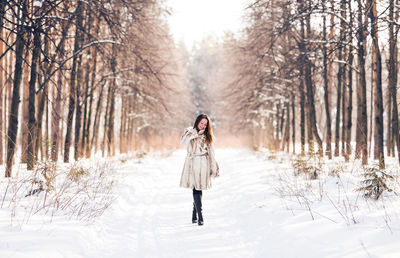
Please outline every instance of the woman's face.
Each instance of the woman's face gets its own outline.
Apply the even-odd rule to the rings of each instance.
[[[201,119],[201,120],[198,125],[198,129],[201,130],[205,130],[206,126],[207,128],[208,120],[205,118]]]

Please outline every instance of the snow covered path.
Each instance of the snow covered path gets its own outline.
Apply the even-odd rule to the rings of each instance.
[[[117,198],[111,207],[93,224],[85,225],[79,221],[69,221],[61,218],[50,223],[42,224],[33,220],[21,229],[17,226],[9,226],[6,215],[0,213],[0,257],[172,257],[340,257],[400,257],[400,229],[393,226],[392,233],[386,228],[364,223],[349,226],[335,218],[340,217],[332,207],[324,207],[319,211],[336,219],[335,223],[321,216],[316,216],[312,221],[309,211],[288,209],[288,203],[278,196],[275,189],[280,171],[287,169],[291,165],[257,158],[249,149],[216,149],[216,156],[221,168],[221,177],[214,180],[212,189],[203,192],[203,206],[205,225],[201,227],[191,223],[192,196],[191,190],[178,187],[185,154],[185,150],[178,150],[168,157],[153,155],[146,156],[141,162],[130,160],[122,164],[117,173],[119,182],[115,190]]]
[[[143,163],[135,164],[133,168],[130,162],[127,167],[122,169],[125,178],[122,187],[118,191],[120,196],[113,208],[115,212],[113,216],[108,216],[107,222],[102,222],[108,226],[109,235],[115,239],[109,239],[99,245],[95,253],[89,255],[101,254],[108,257],[124,257],[129,254],[133,257],[254,257],[258,248],[263,248],[257,240],[261,228],[259,224],[263,212],[248,198],[263,199],[263,189],[253,189],[253,184],[257,179],[245,180],[247,176],[241,177],[240,174],[248,175],[248,152],[244,157],[241,152],[223,151],[219,158],[222,171],[226,172],[223,177],[215,180],[213,189],[203,192],[203,205],[205,226],[201,227],[191,223],[192,195],[191,190],[178,187],[180,175],[184,160],[185,152],[181,150],[166,159],[145,159]],[[260,214],[249,214],[249,209],[259,210]],[[240,175],[227,173],[233,170]],[[128,230],[122,232],[117,232],[124,228]],[[261,163],[258,169],[264,169]],[[111,246],[105,242],[112,242]]]

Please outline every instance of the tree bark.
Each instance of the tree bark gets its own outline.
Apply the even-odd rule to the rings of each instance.
[[[61,107],[61,100],[63,85],[63,77],[64,75],[61,69],[57,73],[58,79],[57,77],[57,82],[56,86],[53,91],[53,100],[55,100],[55,104],[53,101],[52,108],[51,131],[51,159],[56,162],[58,159],[58,151],[60,148],[60,139],[59,139],[62,134],[62,128],[60,131],[60,122],[62,114]],[[63,22],[62,27],[62,38],[60,43],[58,46],[58,58],[61,59],[64,55],[64,39],[66,38],[69,26]]]
[[[292,136],[293,154],[297,153],[296,152],[296,138],[295,115],[295,95],[293,92],[291,95],[291,99],[292,117]]]
[[[332,137],[330,109],[329,98],[329,82],[330,78],[328,78],[328,74],[330,63],[330,61],[328,65],[327,41],[326,22],[326,15],[323,15],[323,42],[324,40],[323,47],[323,64],[324,70],[323,68],[324,90],[324,96],[326,119],[327,130],[326,133],[327,137],[326,140],[326,147],[325,152],[329,159],[332,159],[332,149],[331,145]],[[323,7],[323,12],[325,12],[325,0],[322,1]]]
[[[0,4],[0,36],[4,35],[2,34],[3,30],[3,21],[5,14],[6,1],[1,1]],[[1,51],[2,49],[1,53],[3,53],[4,50],[2,48]],[[2,36],[1,38],[3,38]]]
[[[348,94],[347,115],[346,136],[346,149],[345,158],[346,162],[348,162],[350,158],[351,152],[352,154],[351,139],[352,121],[353,99],[353,61],[354,57],[353,50],[353,45],[351,44],[349,45],[348,60]],[[353,39],[353,10],[351,5],[351,1],[348,1],[349,19],[349,24],[350,30],[349,35],[349,39]]]
[[[312,130],[313,138],[317,141],[318,147],[318,152],[321,157],[323,154],[323,150],[322,141],[318,133],[316,117],[315,113],[314,94],[313,84],[312,80],[311,61],[306,53],[305,57],[305,83],[307,90],[307,95],[309,111],[310,119],[309,117],[310,122],[310,126]],[[307,39],[311,39],[310,11],[306,16]],[[308,42],[305,46],[306,52],[307,54],[309,50],[309,46]],[[311,2],[309,2],[309,10],[311,6]]]
[[[104,116],[104,121],[103,136],[103,140],[101,146],[102,157],[106,156],[105,155],[106,144],[108,143],[108,136],[107,132],[109,119],[108,120],[109,115],[111,92],[111,85],[109,85],[107,94],[106,98],[107,98],[106,108]]]
[[[81,156],[80,151],[80,147],[79,143],[80,137],[81,121],[82,113],[81,94],[80,90],[82,81],[82,56],[79,56],[78,58],[77,77],[77,81],[75,89],[76,89],[75,104],[76,102],[75,113],[75,126],[74,147],[74,160],[78,160]]]
[[[126,153],[127,151],[127,145],[126,132],[127,114],[127,97],[121,96],[121,116],[120,134],[120,138],[119,145],[120,153]]]
[[[5,70],[7,65],[5,60],[6,58],[0,60],[0,67],[2,68],[0,71],[0,165],[4,164],[3,163],[3,131],[4,133],[3,126],[3,116],[4,110],[3,106],[4,90],[6,87],[6,72]],[[3,53],[5,44],[2,42],[0,42],[0,53]],[[3,32],[0,28],[0,38],[3,38]],[[0,10],[0,14],[1,18],[0,19],[2,19],[2,17],[4,10],[2,12],[1,9]],[[1,6],[5,4],[5,2],[0,3],[0,7],[1,8],[5,8],[3,7],[5,6],[1,7]],[[2,26],[2,21],[0,21],[0,26]]]
[[[279,131],[280,125],[280,103],[279,100],[276,104],[276,122],[275,135],[274,144],[274,148],[276,151],[279,147],[280,137],[280,129]]]
[[[102,83],[100,88],[100,92],[98,97],[98,101],[97,101],[95,117],[93,125],[93,136],[91,141],[91,145],[90,149],[92,149],[94,148],[95,153],[97,153],[98,147],[98,141],[99,123],[102,107],[101,102],[102,104],[103,98],[103,93],[105,85],[105,83]]]
[[[304,87],[303,70],[303,66],[301,63],[300,68],[300,81],[299,85],[300,99],[300,130],[301,150],[301,155],[304,155],[305,153],[305,98]]]
[[[27,156],[28,144],[28,135],[29,131],[28,127],[29,121],[29,67],[28,63],[30,62],[31,58],[31,54],[29,51],[30,46],[26,47],[23,64],[23,78],[21,83],[22,91],[22,119],[20,123],[20,137],[17,136],[17,142],[20,141],[21,151],[21,163],[27,163],[28,155]],[[29,42],[31,37],[30,33],[25,34],[27,38],[27,42]]]
[[[373,82],[374,88],[374,99],[375,127],[375,131],[374,144],[377,151],[377,157],[376,157],[379,161],[379,167],[384,170],[385,166],[384,152],[383,139],[384,134],[383,121],[383,113],[382,80],[382,63],[379,45],[378,41],[377,20],[376,0],[369,0],[370,6],[371,34],[373,44],[372,53],[374,62],[373,66],[376,79],[376,82]]]
[[[33,33],[34,39],[34,46],[32,56],[31,71],[30,75],[29,90],[29,108],[28,106],[29,113],[28,128],[27,151],[27,169],[32,170],[34,166],[35,162],[35,154],[34,150],[35,136],[36,121],[35,114],[35,105],[36,87],[37,71],[38,61],[40,53],[41,43],[40,36],[41,38],[40,31],[40,25],[34,29]],[[37,23],[40,24],[40,21]]]
[[[9,123],[7,137],[8,141],[7,146],[7,155],[6,164],[5,177],[11,177],[11,173],[12,169],[13,161],[16,145],[16,139],[18,131],[18,115],[20,99],[20,85],[22,77],[22,69],[24,46],[26,37],[25,36],[25,32],[24,23],[27,16],[26,1],[20,1],[20,6],[18,9],[18,13],[23,15],[18,15],[22,19],[18,21],[17,30],[16,46],[15,55],[15,64],[12,96],[10,113],[9,118]]]
[[[290,151],[289,147],[290,141],[290,122],[291,124],[290,115],[290,105],[289,100],[286,104],[286,115],[287,117],[286,122],[285,135],[285,139],[286,149],[289,154]]]
[[[358,6],[358,22],[357,37],[358,39],[357,44],[358,48],[357,53],[358,59],[360,95],[360,103],[358,103],[358,109],[361,109],[356,113],[358,113],[357,122],[360,130],[359,141],[360,150],[362,155],[362,164],[367,166],[368,162],[368,125],[366,91],[366,85],[365,62],[365,51],[364,47],[366,42],[365,38],[366,28],[364,24],[363,17],[363,8],[361,2],[361,0],[357,0]]]
[[[40,93],[39,98],[38,104],[37,119],[35,138],[36,142],[34,146],[35,146],[35,158],[37,159],[39,155],[39,149],[41,150],[41,154],[43,157],[42,146],[42,128],[44,109],[48,94],[48,83],[45,83]]]
[[[392,113],[390,117],[391,120],[388,124],[388,128],[391,128],[391,132],[388,133],[388,143],[392,137],[395,140],[392,144],[393,152],[394,156],[394,144],[397,148],[397,153],[399,162],[400,164],[400,148],[399,125],[398,114],[397,97],[397,93],[396,89],[398,77],[397,78],[398,67],[397,54],[398,56],[397,39],[397,30],[394,30],[395,26],[398,16],[396,11],[396,17],[394,17],[394,1],[389,1],[389,64],[389,72],[388,76],[389,86],[389,95],[390,103],[392,103],[392,108],[388,110],[388,114]]]
[[[341,111],[343,115],[345,113],[341,109],[343,99],[342,94],[344,94],[344,82],[343,80],[345,71],[344,66],[342,63],[343,59],[343,50],[344,46],[343,42],[345,41],[345,22],[342,18],[340,21],[340,33],[339,40],[338,57],[339,63],[338,62],[337,84],[337,101],[336,105],[337,111],[336,109],[335,138],[335,147],[334,156],[339,156],[340,136],[340,129]],[[341,0],[341,8],[340,6],[341,13],[341,17],[346,18],[346,0]]]
[[[76,10],[76,25],[75,34],[74,53],[73,62],[71,72],[70,84],[69,101],[69,105],[67,119],[67,130],[65,138],[64,151],[64,162],[69,162],[69,154],[71,142],[72,125],[75,108],[75,97],[76,91],[75,86],[76,82],[77,64],[78,59],[76,53],[80,49],[81,39],[81,33],[83,14],[82,16],[83,10],[83,2],[78,0],[78,4]]]

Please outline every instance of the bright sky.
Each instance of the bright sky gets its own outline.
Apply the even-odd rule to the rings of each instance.
[[[189,49],[195,41],[199,41],[207,35],[222,36],[225,31],[230,31],[235,32],[239,31],[242,25],[242,16],[244,12],[245,0],[167,0],[167,5],[172,8],[172,13],[169,19],[170,29],[176,41],[183,40]]]

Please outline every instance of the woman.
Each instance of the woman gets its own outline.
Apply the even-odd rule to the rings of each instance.
[[[193,197],[194,201],[193,206],[192,223],[198,222],[199,227],[204,224],[202,213],[202,205],[201,201],[202,197],[202,190],[208,190],[211,186],[211,177],[219,177],[219,167],[215,159],[213,141],[213,136],[210,118],[204,114],[200,114],[196,119],[193,127],[187,128],[181,138],[181,144],[187,147],[187,154],[182,173],[180,182],[180,186],[193,189]]]

